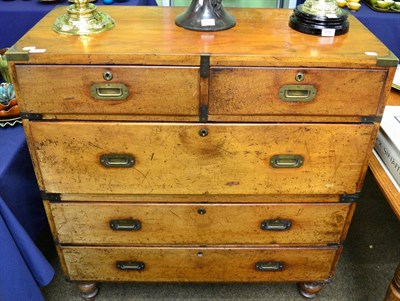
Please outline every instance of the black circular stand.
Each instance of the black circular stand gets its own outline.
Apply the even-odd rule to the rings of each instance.
[[[302,10],[302,4],[295,8],[293,13],[290,18],[289,22],[289,26],[294,29],[300,32],[313,35],[322,35],[324,29],[335,29],[334,35],[339,35],[347,33],[349,29],[348,15],[346,11],[343,10],[341,16],[336,16],[336,15],[328,17],[324,16],[319,16],[307,13]]]

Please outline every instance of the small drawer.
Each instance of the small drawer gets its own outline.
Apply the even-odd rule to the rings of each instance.
[[[372,70],[305,68],[298,69],[288,68],[212,67],[210,79],[209,111],[211,120],[213,115],[282,115],[335,116],[365,116],[376,115],[387,75],[387,70]]]
[[[239,282],[246,281],[250,282],[271,281],[323,281],[330,277],[340,251],[342,247],[326,247],[314,248],[310,247],[298,248],[257,248],[251,247],[241,248],[231,247],[227,248],[215,247],[181,247],[87,247],[61,246],[62,252],[70,280],[105,281],[160,281],[171,282],[175,281],[184,282]]]
[[[353,211],[353,207],[349,204],[211,204],[143,204],[99,203],[61,203],[50,203],[52,217],[59,242],[70,244],[139,244],[143,245],[160,244],[196,244],[203,245],[218,244],[225,245],[234,244],[238,245],[293,244],[319,244],[338,243],[344,239]]]
[[[73,114],[76,119],[80,115],[84,115],[86,119],[92,119],[91,115],[108,115],[108,119],[116,118],[116,115],[127,115],[131,114],[146,115],[198,116],[199,84],[199,68],[193,67],[124,66],[72,66],[40,65],[36,66],[16,65],[16,73],[20,90],[19,103],[22,107],[22,111],[30,113],[55,114]]]
[[[356,193],[359,189],[358,184],[364,175],[368,157],[371,151],[373,134],[376,128],[373,124],[240,124],[142,123],[74,122],[43,122],[29,122],[28,128],[32,136],[32,145],[44,185],[42,189],[49,193],[74,194],[182,194],[203,195],[294,194],[299,195]]]

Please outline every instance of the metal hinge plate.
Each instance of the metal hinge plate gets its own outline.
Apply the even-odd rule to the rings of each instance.
[[[41,196],[43,200],[47,200],[53,202],[60,202],[61,200],[61,195],[58,193],[47,193],[43,191],[41,191]]]
[[[359,197],[360,197],[360,193],[358,192],[354,194],[342,194],[339,199],[340,203],[353,203],[357,201],[358,201]]]
[[[200,56],[200,76],[204,78],[208,78],[210,75],[210,55],[206,54],[204,54]]]
[[[21,112],[20,115],[22,119],[35,120],[41,120],[43,119],[43,115],[39,113],[31,113]]]
[[[382,118],[382,116],[362,116],[361,119],[361,123],[370,123],[381,122]]]
[[[201,105],[199,108],[199,121],[203,123],[206,122],[208,122],[208,106],[204,105]]]

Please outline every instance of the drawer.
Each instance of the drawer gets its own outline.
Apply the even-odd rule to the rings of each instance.
[[[371,152],[373,134],[377,130],[373,124],[213,124],[139,123],[73,122],[31,122],[26,125],[32,137],[32,146],[36,153],[34,157],[39,168],[37,174],[41,176],[44,184],[43,190],[49,193],[92,194],[183,194],[188,195],[215,194],[295,194],[299,195],[355,193],[366,170],[366,161]]]
[[[133,114],[142,115],[198,115],[199,83],[199,69],[194,67],[108,66],[74,66],[40,65],[36,66],[16,65],[16,71],[19,87],[19,98],[21,98],[22,111],[31,113],[54,114],[68,114],[83,115],[90,119],[90,115],[95,114],[111,115],[109,119],[118,114],[125,115]],[[103,77],[109,78],[112,73],[112,79],[106,81]]]
[[[59,243],[78,244],[196,244],[202,245],[219,244],[259,244],[316,244],[339,243],[344,237],[353,212],[354,206],[347,204],[199,204],[141,204],[85,203],[50,203],[51,211]]]
[[[283,68],[252,68],[246,67],[240,68],[212,67],[210,79],[209,110],[210,115],[301,115],[324,116],[365,116],[376,115],[387,75],[387,70],[374,70],[303,68],[299,69]]]
[[[214,248],[189,247],[185,248],[169,247],[87,247],[61,246],[67,269],[71,280],[118,281],[167,281],[194,282],[198,281],[215,282],[227,281],[232,282],[251,281],[255,282],[266,281],[311,281],[326,280],[331,275],[331,271],[336,263],[341,248],[336,247],[302,248]]]

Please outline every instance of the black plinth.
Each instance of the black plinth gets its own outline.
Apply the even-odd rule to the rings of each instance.
[[[347,33],[349,29],[348,15],[346,11],[342,10],[342,15],[338,16],[336,15],[327,17],[325,16],[319,16],[307,13],[302,10],[302,5],[298,5],[291,16],[289,22],[289,26],[294,29],[301,32],[308,34],[322,36],[324,29],[330,29],[335,30],[333,35],[339,35]]]

